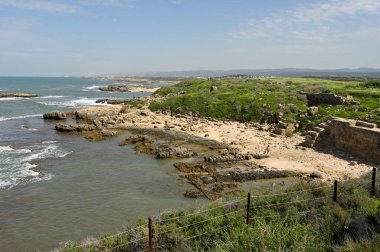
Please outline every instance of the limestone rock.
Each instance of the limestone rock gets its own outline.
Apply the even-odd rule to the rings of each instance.
[[[210,92],[214,93],[218,91],[218,87],[217,86],[213,86],[210,88]]]
[[[314,173],[313,171],[310,175],[311,178],[322,178],[322,174],[320,172],[316,171]]]
[[[197,198],[203,195],[202,194],[200,191],[193,189],[188,189],[184,194],[185,197],[190,198]]]
[[[53,120],[62,120],[67,118],[67,117],[66,113],[60,111],[54,110],[56,111],[52,111],[44,114],[43,117],[44,119]]]
[[[58,123],[55,125],[55,129],[58,131],[63,132],[77,132],[88,131],[92,131],[96,129],[96,127],[95,125],[81,124],[68,124],[68,125],[60,123]]]
[[[117,135],[118,132],[113,130],[108,130],[104,129],[99,132],[103,135],[101,136],[108,137],[109,137]]]

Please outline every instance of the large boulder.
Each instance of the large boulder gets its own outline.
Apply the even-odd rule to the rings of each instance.
[[[320,172],[316,171],[315,171],[311,173],[310,176],[310,177],[315,179],[318,178],[318,179],[322,178],[322,174]]]
[[[67,118],[67,116],[65,112],[63,112],[55,110],[55,111],[48,112],[43,115],[43,118],[49,120],[62,120]]]
[[[213,86],[210,88],[210,92],[215,93],[218,91],[218,87],[217,86]]]

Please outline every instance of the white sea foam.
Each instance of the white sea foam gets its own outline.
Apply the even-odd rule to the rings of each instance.
[[[43,146],[43,148],[38,151],[20,159],[21,162],[27,162],[39,159],[52,158],[63,157],[68,155],[69,153],[62,150],[56,145],[52,144],[45,144],[45,146]]]
[[[71,152],[67,152],[63,154],[58,156],[59,158],[63,158],[67,156],[68,155],[73,153],[73,151],[69,151]]]
[[[64,98],[68,96],[41,96],[43,97],[39,97],[37,98],[44,99],[59,98]]]
[[[19,116],[15,117],[0,117],[0,121],[3,121],[14,120],[27,118],[36,117],[40,117],[43,115],[41,114],[36,114],[32,115]]]
[[[52,144],[57,143],[57,141],[43,141],[42,144]]]
[[[29,131],[36,132],[40,130],[33,128],[25,128]]]
[[[0,153],[8,151],[13,151],[14,149],[9,146],[0,146]]]
[[[90,99],[88,98],[80,97],[80,98],[72,100],[66,101],[57,101],[43,102],[39,102],[37,103],[42,104],[48,106],[70,107],[74,108],[78,107],[97,106],[107,106],[107,104],[103,104],[97,103],[96,102],[99,98]]]
[[[32,151],[28,149],[15,149],[9,146],[0,146],[0,188],[7,187],[11,187],[28,178],[33,178],[38,177],[39,173],[30,169],[37,166],[28,162],[23,162],[18,158]]]
[[[0,146],[0,188],[10,188],[16,185],[26,183],[33,183],[38,181],[51,179],[51,174],[37,172],[32,169],[38,166],[30,162],[40,159],[51,158],[62,158],[72,153],[73,152],[67,152],[59,148],[55,141],[45,141],[41,144],[33,146],[29,149],[25,148],[19,149],[13,148],[10,146]]]
[[[27,99],[29,98],[17,97],[7,97],[3,98],[0,98],[0,101],[9,101],[18,100]]]
[[[10,146],[9,145],[7,146],[0,146],[0,153],[12,153],[21,154],[29,153],[33,152],[29,149],[14,149]]]
[[[82,88],[82,91],[99,91],[100,92],[99,88],[102,86],[93,85],[93,86],[86,87]]]

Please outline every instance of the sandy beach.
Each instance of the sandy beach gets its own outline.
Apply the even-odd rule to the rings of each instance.
[[[320,173],[322,181],[330,181],[334,179],[343,179],[347,177],[358,177],[372,170],[373,164],[364,161],[339,151],[331,150],[316,150],[299,146],[304,140],[304,136],[297,134],[291,137],[277,136],[270,133],[271,125],[262,125],[254,123],[241,123],[233,121],[221,121],[181,115],[173,116],[166,113],[156,113],[152,112],[146,108],[138,109],[134,107],[120,113],[122,106],[107,106],[107,107],[82,109],[78,112],[85,118],[92,118],[96,117],[107,125],[108,120],[108,128],[117,129],[139,128],[144,129],[159,129],[185,133],[194,136],[216,141],[236,149],[242,154],[250,153],[255,154],[264,153],[269,149],[269,157],[262,159],[254,159],[247,161],[255,164],[264,166],[272,170],[284,170],[298,172],[305,174],[316,172]]]

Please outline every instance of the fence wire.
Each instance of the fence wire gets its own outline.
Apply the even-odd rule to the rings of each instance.
[[[246,201],[247,197],[242,197],[238,199],[226,202],[218,206],[188,214],[182,216],[178,216],[161,220],[156,219],[151,224],[158,224],[166,222],[185,218],[206,213],[235,204]],[[247,209],[241,208],[213,217],[204,220],[161,232],[153,235],[157,236],[172,232],[193,226],[195,226],[220,218],[225,217],[234,213],[244,211]],[[262,205],[258,206],[252,206],[250,210],[258,208],[268,208],[282,205],[293,204],[330,198],[332,196],[325,196],[323,197],[311,198],[309,199],[293,201],[271,204]],[[331,188],[331,186],[324,186],[320,187],[317,187],[305,190],[301,190],[289,192],[273,194],[261,195],[254,195],[250,198],[262,198],[278,196],[294,194],[301,193],[318,190],[320,189]],[[132,231],[148,227],[148,224],[144,224],[107,237],[108,238],[114,238],[132,232]],[[146,239],[149,237],[146,235],[139,239],[133,240],[110,248],[106,251],[112,251],[121,247],[128,245],[132,243],[136,243],[144,239]],[[86,247],[93,245],[97,245],[101,242],[98,240],[93,242],[79,245],[70,248],[70,250],[80,249]],[[203,235],[211,232],[215,232],[221,229],[228,227],[229,225],[220,228],[214,229],[210,231],[185,239],[186,241]],[[250,218],[251,220],[277,217],[280,215],[273,215],[269,216],[254,216]],[[242,216],[238,216],[231,219],[234,219]],[[302,212],[304,215],[305,211]],[[243,205],[239,206],[242,207]]]

